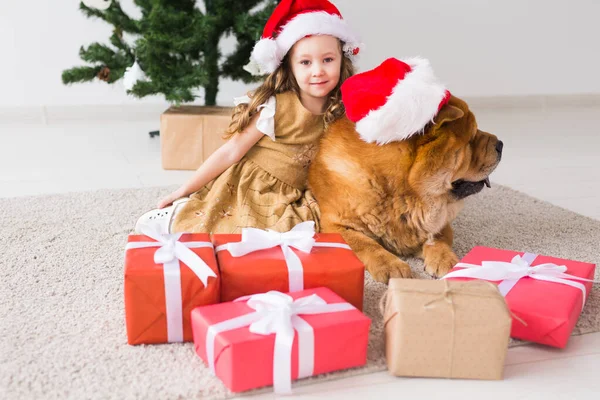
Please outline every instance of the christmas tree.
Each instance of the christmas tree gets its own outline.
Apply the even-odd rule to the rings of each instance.
[[[196,0],[134,0],[135,5],[141,9],[142,16],[138,19],[131,18],[123,10],[118,0],[85,0],[80,3],[80,9],[87,18],[100,18],[114,27],[109,44],[94,43],[79,50],[80,58],[88,64],[63,71],[62,80],[65,85],[99,79],[108,83],[113,83],[123,78],[128,93],[140,98],[151,95],[162,94],[167,101],[177,104],[195,101],[197,88],[204,88],[205,105],[215,105],[221,76],[249,83],[257,79],[242,68],[248,62],[253,46],[260,37],[263,27],[278,2],[274,0],[204,0],[204,12],[196,4]],[[220,38],[232,34],[237,40],[237,46],[231,54],[223,56],[219,48]],[[130,34],[133,39],[131,44],[124,37],[124,33]]]

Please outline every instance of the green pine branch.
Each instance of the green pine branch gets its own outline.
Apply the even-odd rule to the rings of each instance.
[[[111,36],[109,40],[112,45],[116,48],[129,55],[133,58],[133,52],[131,48],[123,39],[122,31],[115,29],[112,36]]]
[[[62,80],[64,84],[82,83],[90,81],[96,78],[103,66],[90,67],[88,66],[83,66],[79,67],[76,67],[63,71],[62,76]]]
[[[91,63],[96,63],[109,64],[115,56],[115,51],[109,47],[105,45],[98,43],[93,43],[86,48],[82,46],[79,51],[79,55],[82,60]]]
[[[151,11],[153,4],[153,0],[134,0],[134,4],[135,4],[141,9],[143,14],[148,13]]]
[[[124,69],[129,66],[135,61],[133,55],[123,51],[117,51],[105,45],[98,43],[92,43],[88,48],[82,47],[80,50],[80,58],[84,61],[98,65],[98,64],[108,66],[111,70],[120,69]]]
[[[137,21],[130,18],[122,9],[118,1],[117,0],[113,0],[109,8],[103,11],[88,7],[82,2],[80,3],[79,7],[86,17],[91,18],[98,18],[103,20],[116,27],[118,27],[124,31],[137,34],[141,33],[139,25]]]

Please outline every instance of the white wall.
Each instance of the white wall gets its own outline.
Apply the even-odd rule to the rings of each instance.
[[[389,56],[406,57],[420,55],[430,59],[437,73],[453,92],[461,97],[476,96],[600,93],[600,56],[598,41],[600,37],[600,0],[586,0],[336,0],[337,4],[346,18],[361,34],[366,45],[359,66],[362,70],[373,67]],[[62,70],[80,64],[78,48],[94,41],[106,42],[111,33],[110,26],[99,20],[88,20],[78,10],[79,0],[1,0],[0,8],[0,107],[50,105],[163,103],[162,98],[157,97],[140,100],[127,96],[119,83],[110,86],[102,82],[63,86],[60,78]],[[221,104],[229,104],[232,96],[245,92],[244,84],[224,81],[218,99]],[[131,0],[120,0],[123,7],[134,14],[137,10]],[[226,49],[231,46],[231,41],[224,41]]]
[[[430,59],[436,72],[454,93],[465,96],[528,95],[600,93],[600,23],[600,1],[596,0],[382,0],[355,1],[348,0],[339,2],[345,16],[360,28],[368,50],[362,67],[370,68],[389,56],[401,57],[420,55]],[[360,3],[370,7],[356,7]]]

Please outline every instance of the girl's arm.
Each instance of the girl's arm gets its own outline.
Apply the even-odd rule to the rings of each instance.
[[[214,179],[235,163],[239,162],[242,157],[265,135],[256,128],[256,122],[260,113],[257,113],[252,119],[247,128],[243,131],[234,135],[203,162],[190,179],[179,188],[158,202],[158,208],[163,208],[171,204],[176,200],[195,192]]]

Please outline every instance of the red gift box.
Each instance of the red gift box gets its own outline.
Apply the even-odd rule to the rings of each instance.
[[[217,264],[213,246],[208,234],[190,234],[164,235],[149,233],[152,237],[143,235],[130,235],[126,249],[124,278],[125,312],[128,344],[150,344],[185,341],[192,341],[192,334],[190,316],[192,309],[198,306],[217,303],[220,296]]]
[[[323,287],[285,294],[273,291],[246,297],[239,301],[195,308],[192,312],[192,322],[195,351],[232,392],[238,392],[274,384],[276,393],[285,393],[291,390],[291,380],[338,370],[364,365],[366,361],[370,319],[329,289]]]
[[[327,287],[362,311],[364,286],[364,265],[346,243],[341,235],[329,233],[314,234],[314,222],[303,222],[284,234],[251,228],[244,228],[241,234],[214,234],[213,238],[222,279],[221,288],[221,302],[231,301],[243,296],[270,291],[290,292],[319,287]],[[244,251],[234,256],[228,247],[241,245],[249,244],[251,251]]]
[[[592,288],[592,282],[595,272],[595,264],[563,259],[540,255],[483,247],[474,247],[444,279],[459,279],[464,280],[472,278],[488,280],[498,284],[513,315],[511,337],[560,348],[565,347],[579,317],[586,299]],[[471,268],[460,268],[466,266]]]

